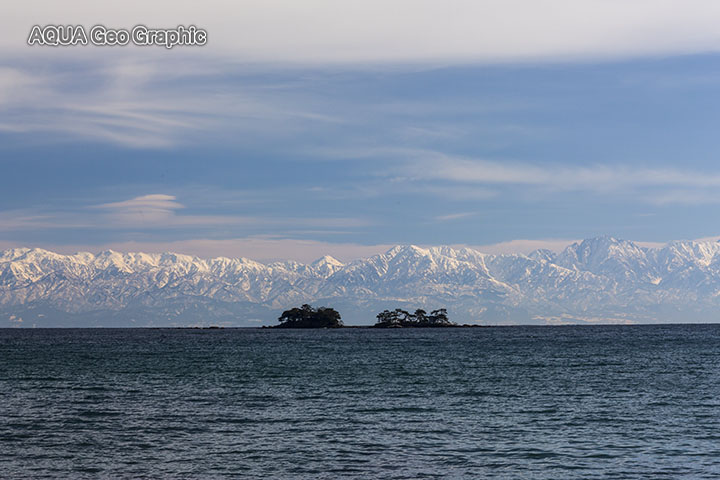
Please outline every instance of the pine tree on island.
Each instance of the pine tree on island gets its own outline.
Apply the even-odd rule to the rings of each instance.
[[[304,304],[299,308],[294,308],[284,311],[278,319],[280,323],[276,328],[338,328],[343,326],[340,313],[332,308],[321,307],[315,308],[308,304]]]
[[[385,310],[377,315],[377,322],[374,327],[385,328],[408,327],[443,327],[454,326],[456,325],[448,320],[447,310],[443,308],[431,311],[429,315],[424,309],[418,309],[412,314],[402,309],[398,308],[392,311]]]

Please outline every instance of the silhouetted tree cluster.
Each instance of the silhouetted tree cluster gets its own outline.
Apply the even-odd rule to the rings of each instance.
[[[447,310],[443,308],[431,311],[429,315],[424,309],[417,309],[413,314],[398,308],[392,311],[385,310],[377,315],[377,320],[376,327],[438,327],[455,325],[448,320]]]
[[[280,323],[277,327],[284,328],[337,328],[343,326],[339,312],[331,308],[322,307],[316,308],[304,303],[300,308],[294,308],[284,311],[278,319]]]

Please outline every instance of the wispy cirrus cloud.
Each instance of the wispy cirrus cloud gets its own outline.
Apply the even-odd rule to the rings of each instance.
[[[20,209],[0,211],[0,231],[13,232],[24,230],[45,230],[62,229],[125,230],[139,228],[149,231],[172,229],[213,230],[219,228],[234,230],[245,227],[260,227],[275,231],[306,231],[309,227],[332,234],[334,229],[355,229],[369,226],[373,223],[365,218],[346,216],[298,216],[294,217],[280,216],[269,217],[258,215],[219,214],[208,212],[191,214],[182,212],[187,207],[178,201],[177,196],[161,193],[153,193],[119,201],[96,204],[78,208],[38,207],[31,209]]]
[[[125,68],[118,66],[112,71],[107,71],[104,65],[80,65],[74,75],[52,67],[53,62],[49,62],[50,66],[42,69],[19,66],[0,70],[0,81],[6,94],[0,96],[0,108],[7,113],[7,121],[0,121],[0,131],[16,133],[40,133],[61,135],[75,139],[93,140],[141,148],[156,148],[170,146],[181,132],[205,127],[203,118],[194,119],[195,113],[187,104],[174,104],[168,101],[167,95],[152,95],[145,86],[146,78],[139,76],[132,65]],[[78,84],[92,82],[84,88],[79,88]]]
[[[177,212],[186,207],[177,201],[176,196],[165,194],[148,194],[117,202],[105,203],[91,206],[87,209],[99,211],[104,222],[114,226],[142,226],[154,228],[188,227],[199,226],[235,225],[259,223],[260,219],[252,217],[232,215],[182,215]]]
[[[175,196],[163,194],[150,194],[123,201],[100,204],[90,207],[105,211],[129,222],[135,222],[139,220],[146,221],[163,221],[175,215],[175,211],[184,208],[183,204],[178,203]]]
[[[479,159],[471,159],[446,155],[435,152],[421,152],[419,160],[405,166],[403,173],[412,179],[433,180],[444,180],[461,183],[521,185],[543,187],[555,190],[573,190],[612,191],[631,188],[684,186],[689,187],[720,187],[720,172],[705,172],[671,168],[648,168],[628,166],[620,164],[573,165],[549,164],[534,164],[509,161],[505,162]]]
[[[75,70],[69,73],[62,64],[50,58],[41,68],[23,61],[12,62],[13,67],[0,68],[0,110],[6,113],[0,121],[0,132],[50,135],[43,141],[93,141],[143,149],[164,149],[210,138],[237,139],[236,131],[243,131],[243,138],[250,139],[269,134],[293,134],[318,122],[333,123],[342,120],[309,103],[307,99],[283,85],[283,80],[252,80],[251,75],[238,80],[228,81],[239,72],[235,66],[222,63],[207,69],[207,62],[193,56],[185,61],[197,67],[190,73],[185,63],[172,58],[152,61],[140,56],[136,58],[121,57],[115,64],[103,59],[85,59],[77,62]]]
[[[461,213],[456,213],[437,216],[436,215],[435,220],[444,222],[445,221],[449,221],[461,219],[469,217],[476,215],[476,212],[459,212]]]
[[[707,205],[720,204],[720,194],[715,186],[713,185],[706,188],[695,188],[671,189],[664,191],[651,194],[646,197],[646,201],[651,204],[659,206],[676,205],[684,205],[688,206],[699,205]]]
[[[312,82],[298,88],[299,75],[288,89],[287,80],[248,79],[237,72],[276,74],[288,70],[339,68],[371,71],[392,64],[398,69],[429,69],[437,66],[518,62],[593,60],[637,56],[720,51],[720,5],[713,1],[687,0],[680,9],[670,0],[639,0],[631,2],[611,2],[599,0],[454,0],[447,2],[404,0],[389,3],[373,0],[359,3],[335,2],[245,1],[230,5],[220,0],[212,0],[200,11],[178,2],[124,2],[122,7],[81,0],[62,5],[47,0],[13,8],[0,18],[0,57],[9,67],[0,68],[0,107],[6,120],[0,119],[0,132],[49,134],[55,140],[89,140],[136,148],[169,148],[203,138],[221,137],[237,139],[238,130],[249,140],[261,133],[289,134],[313,130],[305,124],[344,122],[358,113],[371,124],[385,112],[404,116],[494,112],[527,107],[527,99],[486,99],[481,102],[408,102],[389,98],[377,105],[354,104],[350,111],[336,112],[338,100],[329,106],[312,98]],[[112,20],[113,27],[130,28],[138,22],[137,11],[143,11],[142,22],[165,27],[193,22],[209,31],[210,44],[200,49],[166,51],[162,49],[80,47],[71,49],[30,47],[25,43],[32,25],[53,22],[90,27],[101,19]],[[403,123],[398,132],[408,142],[439,140],[465,136],[479,127],[439,122]],[[524,135],[524,125],[499,125],[501,129],[513,128]],[[215,81],[220,78],[231,79],[232,88]]]
[[[370,147],[347,146],[312,150],[320,158],[345,161],[360,160],[372,166],[370,170],[378,180],[365,185],[352,195],[380,196],[388,193],[409,195],[423,193],[460,201],[501,198],[508,193],[503,188],[522,188],[544,193],[562,193],[621,194],[652,205],[692,205],[720,203],[720,196],[716,191],[720,184],[720,170],[704,170],[661,166],[649,167],[620,162],[587,164],[540,162],[478,158],[419,148],[374,146]]]
[[[0,211],[0,231],[36,230],[47,229],[76,229],[80,228],[99,229],[123,229],[139,227],[150,229],[157,229],[225,225],[237,225],[257,223],[259,219],[240,216],[198,215],[182,215],[177,212],[185,207],[173,195],[161,194],[149,194],[121,201],[87,206],[82,208],[61,208],[57,206],[38,207],[31,209],[21,209]]]
[[[390,147],[350,148],[344,150],[329,150],[324,154],[337,158],[383,161],[383,167],[374,170],[376,176],[398,185],[401,191],[422,190],[451,198],[478,199],[499,196],[499,187],[515,187],[532,188],[545,192],[561,192],[620,193],[637,197],[641,201],[658,205],[677,204],[717,203],[720,198],[714,190],[720,186],[720,171],[703,171],[686,168],[657,167],[653,168],[619,163],[576,165],[565,163],[535,162],[475,158],[444,153],[439,151],[419,149]],[[444,182],[453,186],[448,186],[437,182]]]

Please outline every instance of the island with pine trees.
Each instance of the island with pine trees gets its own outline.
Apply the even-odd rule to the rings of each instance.
[[[374,327],[379,328],[421,328],[444,327],[452,327],[457,325],[450,321],[447,314],[447,310],[443,308],[431,311],[429,314],[423,309],[418,309],[411,313],[397,307],[395,310],[385,310],[377,315],[377,321]]]
[[[294,308],[284,311],[277,320],[281,323],[274,328],[340,328],[344,326],[341,317],[340,313],[332,308],[323,307],[315,308],[308,304],[305,304],[298,308]]]
[[[429,313],[422,309],[416,309],[413,314],[403,309],[397,308],[393,310],[385,310],[377,314],[373,328],[422,328],[455,327],[459,326],[449,320],[447,310],[443,308],[433,310]],[[273,328],[344,328],[340,313],[333,308],[325,307],[316,308],[308,304],[304,304],[300,307],[285,310],[278,319],[280,323]]]

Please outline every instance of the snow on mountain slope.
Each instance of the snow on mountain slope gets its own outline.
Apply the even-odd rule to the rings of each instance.
[[[376,312],[384,308],[448,308],[454,320],[471,323],[501,323],[523,321],[707,321],[720,320],[720,242],[674,242],[657,249],[641,247],[633,242],[606,237],[599,237],[572,244],[562,252],[538,251],[528,255],[488,255],[468,248],[396,246],[385,253],[345,264],[327,255],[310,264],[287,261],[264,264],[244,258],[223,258],[205,259],[173,253],[158,254],[106,252],[62,255],[40,249],[16,248],[0,252],[0,325],[178,325],[219,323],[237,325],[273,324],[279,310],[307,302],[341,307],[347,323],[372,323]]]

